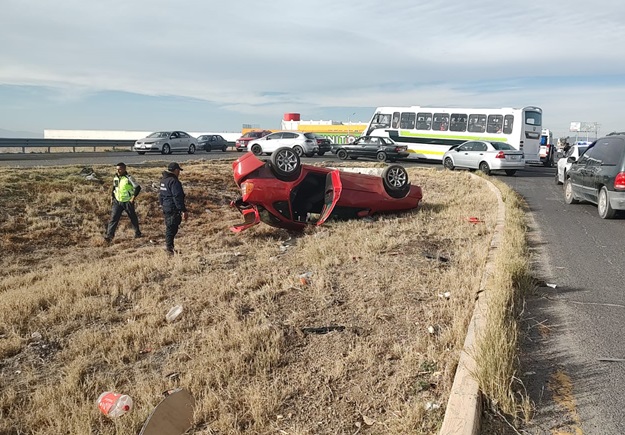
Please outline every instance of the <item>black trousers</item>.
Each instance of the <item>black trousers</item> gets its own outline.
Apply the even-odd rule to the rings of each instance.
[[[130,219],[131,223],[134,228],[136,236],[141,234],[138,218],[135,209],[134,203],[128,202],[118,202],[117,200],[113,200],[111,215],[110,221],[108,225],[106,234],[106,238],[111,239],[114,237],[120,219],[123,212],[125,211]]]
[[[175,251],[174,250],[174,239],[178,232],[180,224],[182,221],[182,217],[179,212],[175,212],[165,213],[164,211],[165,225],[166,229],[165,233],[165,237],[166,249],[171,252]]]

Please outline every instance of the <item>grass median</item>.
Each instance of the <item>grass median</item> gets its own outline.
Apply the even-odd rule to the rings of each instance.
[[[465,173],[409,168],[410,181],[423,187],[424,201],[419,210],[371,219],[328,223],[297,234],[262,224],[239,235],[227,230],[243,218],[227,204],[239,194],[232,178],[231,161],[187,162],[181,175],[191,216],[175,240],[181,254],[169,259],[163,250],[163,219],[157,204],[158,182],[164,164],[127,168],[144,188],[136,205],[145,238],[135,240],[128,219],[124,216],[112,245],[103,244],[102,234],[109,215],[113,167],[93,167],[95,177],[79,166],[0,171],[0,237],[3,255],[0,286],[0,433],[134,434],[167,389],[187,387],[196,399],[193,434],[287,433],[291,434],[436,433],[441,422],[496,221],[496,198],[482,181]],[[491,285],[510,297],[500,303],[503,308],[517,299],[526,275],[522,212],[516,195],[503,186],[508,212],[520,213],[505,227],[512,237],[505,255],[520,261],[502,270],[507,274]],[[112,421],[98,413],[94,400],[106,389],[131,395],[136,405],[130,414]],[[510,386],[517,357],[506,349],[491,359],[496,367],[480,378],[499,372],[496,382]],[[511,396],[515,405],[502,410],[516,410],[518,395],[481,384],[496,404]],[[167,323],[164,314],[177,304],[185,310],[175,322]],[[513,315],[502,324],[506,331],[517,333]],[[483,341],[498,347],[499,337]],[[308,283],[298,277],[310,272]],[[499,370],[500,361],[512,370]]]

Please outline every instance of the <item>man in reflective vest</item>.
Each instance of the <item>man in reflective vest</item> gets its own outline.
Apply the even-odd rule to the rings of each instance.
[[[110,221],[108,224],[105,239],[107,243],[111,242],[115,234],[121,215],[125,211],[130,219],[135,231],[135,238],[143,237],[139,227],[139,223],[137,215],[135,211],[135,199],[142,187],[127,173],[125,164],[121,162],[116,165],[116,174],[114,178],[112,193],[112,209]]]

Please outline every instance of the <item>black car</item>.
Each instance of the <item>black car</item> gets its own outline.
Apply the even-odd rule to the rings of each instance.
[[[566,204],[572,204],[582,201],[586,201],[597,204],[598,212],[602,219],[612,219],[619,210],[625,210],[625,134],[618,134],[604,137],[597,140],[589,146],[586,152],[576,161],[575,157],[568,157],[567,162],[572,162],[571,167],[566,173],[564,192]]]
[[[394,161],[401,158],[406,158],[409,154],[406,146],[397,144],[391,139],[386,137],[370,136],[361,136],[350,144],[344,144],[336,146],[334,151],[339,159],[344,160],[348,158],[356,160],[359,157],[374,158],[380,161]]]
[[[197,138],[198,144],[198,148],[202,149],[207,152],[214,150],[222,150],[223,152],[227,151],[227,148],[229,145],[225,138],[220,135],[212,134],[207,135],[202,135]]]
[[[326,152],[331,152],[332,150],[332,141],[326,137],[321,136],[313,133],[315,136],[319,150],[317,152],[319,156],[323,156]]]

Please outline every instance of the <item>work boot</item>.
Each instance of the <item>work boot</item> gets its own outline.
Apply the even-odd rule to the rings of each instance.
[[[142,238],[143,236],[144,235],[140,232],[136,233],[135,234],[135,239]]]

